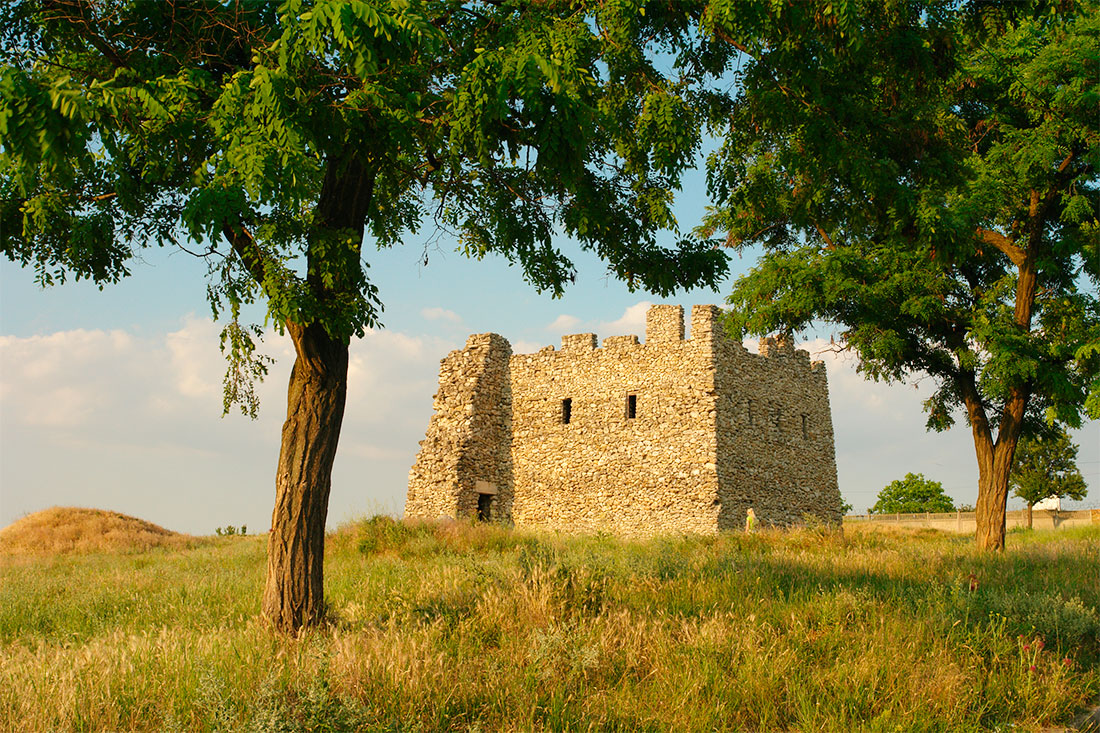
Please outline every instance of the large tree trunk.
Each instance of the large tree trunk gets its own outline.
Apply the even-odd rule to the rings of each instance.
[[[979,487],[976,508],[976,542],[980,549],[999,551],[1005,548],[1006,512],[1010,474],[1016,447],[1022,430],[1023,418],[1029,394],[1027,389],[1013,389],[1002,415],[996,440],[994,440],[986,413],[971,375],[964,375],[958,382],[971,425],[979,473]]]
[[[344,411],[347,387],[348,345],[333,339],[317,324],[306,327],[288,323],[287,328],[296,349],[296,358],[289,381],[287,415],[284,425],[276,479],[276,499],[269,538],[267,580],[262,602],[262,614],[281,632],[295,632],[301,628],[319,623],[324,616],[323,571],[325,528],[331,483],[331,471],[337,447]]]
[[[1033,504],[1028,501],[1026,509],[1026,526],[1028,530],[1033,529]]]
[[[1006,508],[1009,489],[1009,477],[1013,452],[999,442],[996,447],[990,446],[991,459],[985,462],[979,461],[979,489],[976,507],[976,540],[979,549],[999,551],[1005,548],[1006,522]]]

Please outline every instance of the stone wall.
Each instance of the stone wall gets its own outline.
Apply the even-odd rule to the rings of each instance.
[[[752,507],[761,524],[783,526],[801,523],[809,516],[832,524],[841,520],[841,497],[838,489],[831,415],[825,366],[822,362],[810,362],[808,351],[794,349],[791,340],[767,338],[761,342],[758,355],[751,354],[740,344],[722,335],[716,339],[716,390],[718,394],[718,439],[720,502],[719,529],[743,528],[748,507]]]
[[[564,336],[561,351],[548,348],[534,354],[514,356],[511,361],[513,400],[513,460],[517,490],[513,518],[517,525],[586,531],[606,530],[620,534],[648,534],[658,531],[681,532],[713,532],[717,522],[713,380],[710,355],[695,342],[684,341],[682,309],[659,305],[649,312],[645,345],[634,336],[610,337],[597,349],[595,335]],[[563,422],[564,400],[570,400],[570,421]],[[635,416],[627,416],[632,395]]]
[[[502,336],[491,334],[471,334],[464,349],[454,351],[441,361],[439,389],[434,398],[434,413],[410,474],[405,516],[432,519],[442,517],[477,516],[480,496],[486,496],[491,518],[507,520],[511,515],[514,483],[511,465],[511,386],[509,376],[510,344]]]
[[[564,336],[560,351],[549,346],[533,354],[511,355],[507,340],[492,334],[472,336],[465,349],[451,353],[443,362],[434,415],[411,475],[405,516],[427,518],[476,514],[478,493],[496,490],[493,516],[524,526],[643,535],[665,532],[709,532],[742,527],[750,505],[763,524],[790,525],[812,515],[830,523],[841,520],[825,367],[785,340],[765,339],[757,356],[721,332],[718,308],[698,305],[692,310],[690,339],[684,339],[684,310],[678,306],[653,306],[648,313],[645,344],[635,336],[612,336],[598,348],[595,333]]]

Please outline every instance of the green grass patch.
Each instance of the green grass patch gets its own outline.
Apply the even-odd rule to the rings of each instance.
[[[832,533],[823,529],[629,541],[606,536],[570,537],[530,534],[496,526],[407,524],[378,516],[343,527],[329,537],[326,586],[332,623],[295,640],[273,636],[258,616],[265,550],[263,537],[210,538],[183,550],[5,559],[0,563],[0,729],[6,730],[389,731],[670,730],[921,731],[1035,730],[1065,721],[1100,692],[1100,528],[1011,534],[1005,554],[982,555],[965,539],[930,532],[910,535]]]

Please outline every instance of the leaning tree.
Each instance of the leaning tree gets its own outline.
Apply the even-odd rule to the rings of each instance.
[[[242,307],[258,301],[296,348],[278,464],[263,613],[281,631],[315,623],[323,617],[323,545],[331,471],[344,411],[349,341],[375,326],[382,303],[367,271],[371,247],[391,247],[422,225],[445,227],[471,257],[497,253],[518,264],[533,287],[559,294],[574,270],[553,240],[563,234],[604,258],[613,274],[657,293],[717,282],[725,272],[726,256],[704,240],[676,237],[671,202],[681,172],[699,146],[698,110],[682,92],[704,68],[673,64],[653,50],[684,35],[693,19],[674,8],[646,12],[635,2],[489,0],[288,0],[280,4],[231,0],[30,0],[0,7],[0,248],[7,257],[33,269],[42,285],[80,277],[110,284],[129,274],[127,262],[145,246],[181,247],[207,260],[209,303],[227,321],[222,345],[228,356],[227,399],[255,413],[252,378],[265,372],[254,341],[260,330],[239,322]]]
[[[724,121],[723,146],[710,158],[709,183],[716,203],[703,232],[724,232],[731,247],[763,246],[762,262],[734,286],[732,328],[740,333],[802,330],[822,321],[839,327],[839,346],[857,352],[863,373],[876,380],[928,376],[938,389],[925,405],[930,429],[946,430],[960,407],[970,427],[978,461],[977,544],[986,549],[1003,549],[1010,468],[1021,433],[1043,419],[1078,426],[1082,412],[1100,418],[1100,228],[1098,198],[1100,66],[1100,9],[1094,0],[973,1],[919,0],[811,1],[773,8],[729,0],[711,0],[705,23],[709,34],[737,49],[742,92]],[[758,11],[749,30],[744,27],[747,6]]]

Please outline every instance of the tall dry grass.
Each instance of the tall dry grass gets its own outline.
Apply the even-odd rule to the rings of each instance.
[[[332,625],[290,641],[273,636],[257,618],[264,549],[262,537],[213,540],[178,553],[158,549],[142,555],[90,555],[3,566],[0,588],[0,730],[446,730],[905,731],[1034,730],[1066,719],[1100,691],[1100,531],[1091,528],[1060,533],[1012,534],[1004,555],[977,555],[968,540],[934,534],[847,536],[816,530],[627,542],[604,536],[573,538],[528,534],[486,525],[409,525],[377,517],[345,527],[330,537],[327,570]]]

